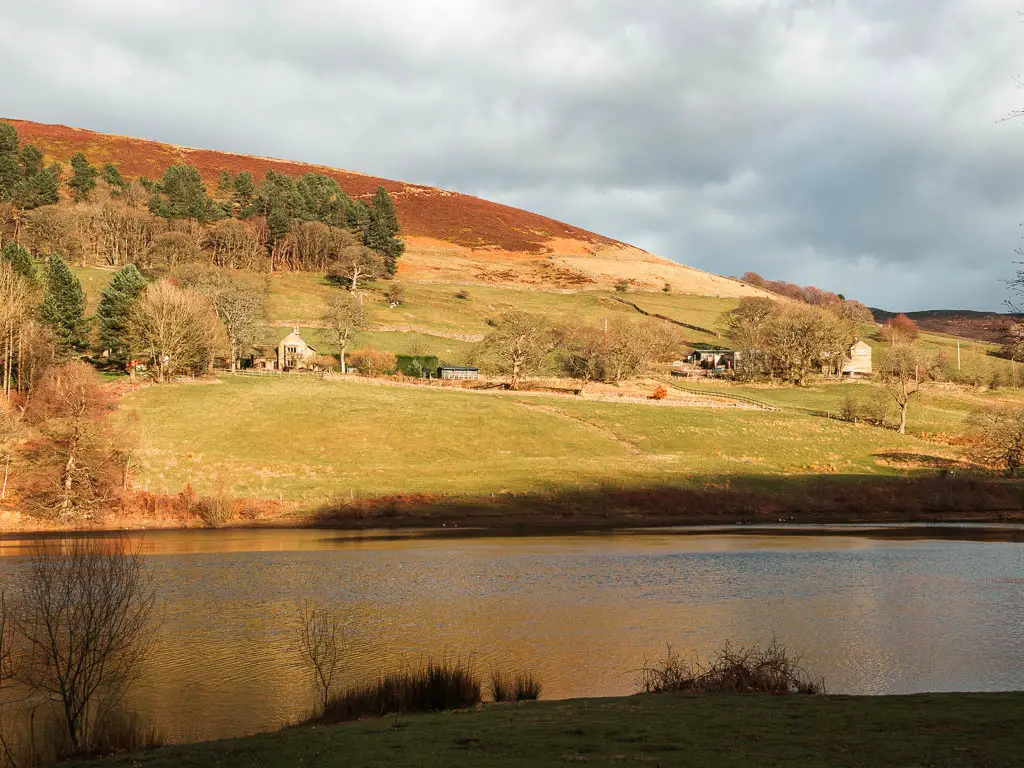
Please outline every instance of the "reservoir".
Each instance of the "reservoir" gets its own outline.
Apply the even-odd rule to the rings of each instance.
[[[314,701],[297,653],[296,608],[303,599],[335,608],[343,620],[346,652],[342,680],[354,683],[434,656],[468,659],[485,678],[491,667],[532,670],[543,682],[543,699],[635,693],[638,668],[663,653],[667,644],[686,655],[706,656],[724,643],[766,643],[774,636],[801,656],[805,667],[824,679],[830,693],[897,694],[926,691],[989,691],[1024,689],[1024,527],[1002,526],[856,528],[666,531],[544,536],[434,536],[380,531],[268,530],[206,530],[147,533],[138,537],[157,592],[159,624],[130,704],[173,741],[226,737],[270,729],[295,721]],[[0,580],[10,586],[18,580],[34,538],[9,536],[0,540]]]

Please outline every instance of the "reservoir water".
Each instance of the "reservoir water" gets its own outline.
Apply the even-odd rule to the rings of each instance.
[[[532,669],[544,683],[543,698],[629,694],[636,690],[636,670],[670,644],[679,651],[704,655],[725,643],[767,642],[772,636],[800,653],[807,668],[824,677],[830,692],[863,694],[1024,689],[1024,527],[941,529],[922,527],[867,531],[851,527],[800,535],[778,531],[647,532],[536,537],[445,537],[305,530],[233,530],[148,533],[141,539],[160,603],[160,624],[130,703],[165,734],[176,739],[218,738],[269,729],[295,720],[313,699],[296,652],[295,605],[304,598],[336,607],[343,617],[346,651],[343,679],[356,681],[440,654],[470,659],[484,675],[491,666]],[[9,585],[19,578],[32,537],[0,538],[0,579]]]

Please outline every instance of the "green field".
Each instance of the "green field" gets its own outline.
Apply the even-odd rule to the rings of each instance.
[[[898,697],[832,697],[724,696],[704,698],[664,695],[487,706],[475,711],[394,717],[326,727],[301,727],[239,739],[171,747],[79,765],[133,766],[139,768],[185,768],[214,765],[225,768],[310,766],[387,766],[394,768],[429,766],[561,766],[578,763],[599,766],[643,765],[700,768],[771,766],[814,768],[965,767],[1008,768],[1021,765],[1024,693],[1001,694],[932,694]]]
[[[941,456],[942,447],[878,428],[852,425],[797,413],[598,402],[539,396],[476,393],[299,378],[224,377],[208,383],[181,383],[143,389],[123,399],[122,406],[139,438],[141,467],[136,486],[155,491],[179,491],[187,482],[204,493],[222,487],[242,496],[316,502],[335,497],[422,492],[459,495],[589,489],[611,484],[622,486],[653,485],[688,487],[709,477],[750,476],[778,477],[813,474],[826,464],[845,474],[868,476],[893,475],[883,457],[896,451]]]

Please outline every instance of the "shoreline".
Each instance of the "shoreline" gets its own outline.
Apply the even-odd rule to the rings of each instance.
[[[405,767],[431,764],[477,766],[563,765],[567,762],[587,762],[599,765],[644,764],[683,765],[887,766],[1015,766],[1020,760],[1019,724],[1024,718],[1024,692],[916,693],[902,696],[711,695],[657,694],[480,705],[471,709],[425,714],[391,715],[335,725],[295,726],[243,737],[169,746],[142,752],[67,763],[84,768],[101,765],[141,768],[185,768],[215,764],[230,768],[259,764],[266,767],[356,765]]]

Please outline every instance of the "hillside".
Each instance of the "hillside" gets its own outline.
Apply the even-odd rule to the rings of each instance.
[[[93,164],[114,163],[125,178],[160,177],[170,165],[186,163],[197,167],[211,190],[222,171],[249,172],[259,180],[271,169],[294,176],[316,171],[333,177],[350,196],[368,198],[381,185],[393,196],[408,247],[398,276],[407,280],[543,287],[556,290],[601,289],[625,278],[641,289],[660,289],[667,281],[675,292],[733,298],[762,293],[757,289],[734,280],[672,262],[616,240],[533,213],[459,193],[317,165],[210,150],[188,148],[147,140],[99,133],[82,129],[11,119],[23,142],[37,145],[49,159],[67,163],[76,151],[83,151]]]
[[[921,329],[934,333],[973,339],[993,343],[1002,343],[1006,328],[1014,319],[1012,315],[1001,313],[964,310],[930,310],[904,313],[918,324]],[[872,314],[877,322],[882,323],[900,314],[872,307]]]

